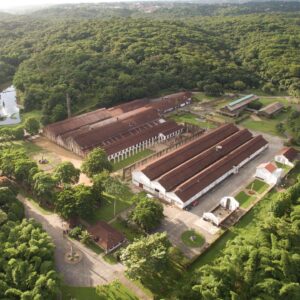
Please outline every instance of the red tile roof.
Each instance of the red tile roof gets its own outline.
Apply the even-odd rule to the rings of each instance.
[[[175,193],[183,202],[185,202],[208,186],[227,172],[239,164],[244,160],[267,144],[267,141],[261,136],[256,136],[236,149],[226,156],[222,158],[213,164],[206,168],[201,172],[196,175],[176,188]]]
[[[271,173],[274,173],[272,172],[276,171],[277,168],[276,165],[270,162],[268,163],[266,163],[263,167]]]
[[[227,124],[218,128],[207,133],[195,140],[163,156],[159,159],[145,166],[141,170],[151,181],[161,176],[167,172],[170,171],[179,165],[199,154],[205,150],[215,145],[232,134],[238,131],[238,129],[235,125],[231,124]]]
[[[87,231],[91,234],[95,241],[100,247],[106,251],[108,251],[114,248],[121,243],[125,241],[125,239],[124,235],[105,222],[99,220],[96,224],[91,226],[87,228]]]
[[[263,112],[267,114],[267,115],[271,115],[277,112],[278,112],[284,108],[284,105],[283,104],[279,102],[274,102],[276,103],[272,103],[266,106],[259,110],[259,112]]]
[[[169,172],[165,174],[158,180],[161,185],[167,190],[165,191],[170,191],[180,184],[184,182],[195,175],[203,170],[210,165],[227,155],[232,151],[251,139],[253,135],[246,129],[244,129],[235,133],[212,147],[189,160],[175,168]]]
[[[298,154],[297,150],[291,147],[286,147],[282,149],[280,153],[281,154],[284,156],[291,162],[295,160],[297,158]]]

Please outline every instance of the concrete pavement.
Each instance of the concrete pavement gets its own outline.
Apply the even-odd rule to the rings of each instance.
[[[44,229],[51,237],[56,247],[55,252],[55,261],[57,269],[63,276],[64,281],[67,285],[74,286],[94,286],[106,284],[116,279],[118,279],[127,286],[141,299],[150,299],[145,293],[132,282],[127,279],[124,274],[125,269],[123,265],[119,263],[114,265],[109,264],[104,261],[101,256],[97,255],[91,250],[87,248],[78,241],[71,240],[63,236],[63,220],[56,214],[44,214],[35,206],[23,196],[19,194],[18,199],[24,204],[26,217],[34,219],[42,225]],[[73,248],[79,250],[83,255],[82,260],[76,265],[65,263],[64,256],[68,249],[69,251],[72,243]]]

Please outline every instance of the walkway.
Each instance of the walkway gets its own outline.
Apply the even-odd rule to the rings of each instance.
[[[35,219],[38,223],[42,224],[43,227],[51,237],[56,247],[55,252],[55,259],[57,270],[63,275],[64,281],[67,285],[74,286],[96,286],[100,284],[106,284],[118,278],[123,284],[127,286],[137,295],[139,299],[150,299],[142,290],[124,276],[124,266],[120,263],[113,265],[107,263],[98,255],[77,241],[71,240],[63,236],[63,220],[56,214],[44,214],[35,206],[23,196],[19,194],[18,199],[24,204],[26,217]],[[72,243],[74,248],[79,250],[83,253],[83,257],[80,263],[72,265],[65,262],[64,257],[65,252],[70,249]]]

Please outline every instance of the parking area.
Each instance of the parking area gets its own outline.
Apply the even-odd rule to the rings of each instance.
[[[181,238],[182,233],[187,230],[193,228],[205,237],[206,243],[210,243],[218,237],[218,232],[215,227],[206,222],[201,222],[200,219],[205,211],[207,212],[214,208],[224,196],[233,196],[248,185],[252,181],[257,166],[262,163],[272,160],[277,152],[283,147],[283,143],[281,139],[275,136],[263,135],[269,141],[269,148],[253,160],[240,169],[239,173],[230,177],[221,183],[215,188],[199,199],[199,204],[191,209],[190,211],[184,211],[174,206],[166,205],[164,207],[164,212],[166,217],[160,229],[162,231],[167,231],[170,241],[184,252],[187,257],[191,258],[197,255],[201,252],[201,248],[189,248],[182,243]]]

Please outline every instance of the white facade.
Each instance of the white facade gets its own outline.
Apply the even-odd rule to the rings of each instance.
[[[197,193],[185,202],[180,199],[173,191],[167,192],[163,186],[156,180],[151,181],[144,173],[139,170],[134,170],[132,173],[132,182],[137,186],[154,195],[159,198],[177,206],[183,208],[187,206],[197,199],[199,198],[219,184],[221,182],[233,174],[237,174],[240,168],[248,162],[258,155],[268,147],[268,145],[265,145],[257,151],[241,162],[239,165],[235,166],[216,180],[206,187]]]
[[[261,179],[270,185],[275,185],[279,183],[283,174],[283,169],[275,167],[277,168],[274,170],[269,170],[267,167],[268,164],[263,164],[259,166],[258,166],[256,170],[255,177]]]
[[[227,197],[223,197],[220,202],[220,205],[225,208],[231,210],[229,211],[234,211],[239,208],[239,203],[234,197],[228,196]]]
[[[294,167],[294,164],[290,161],[289,160],[289,159],[282,154],[277,155],[275,157],[275,161],[282,164],[292,167]]]

